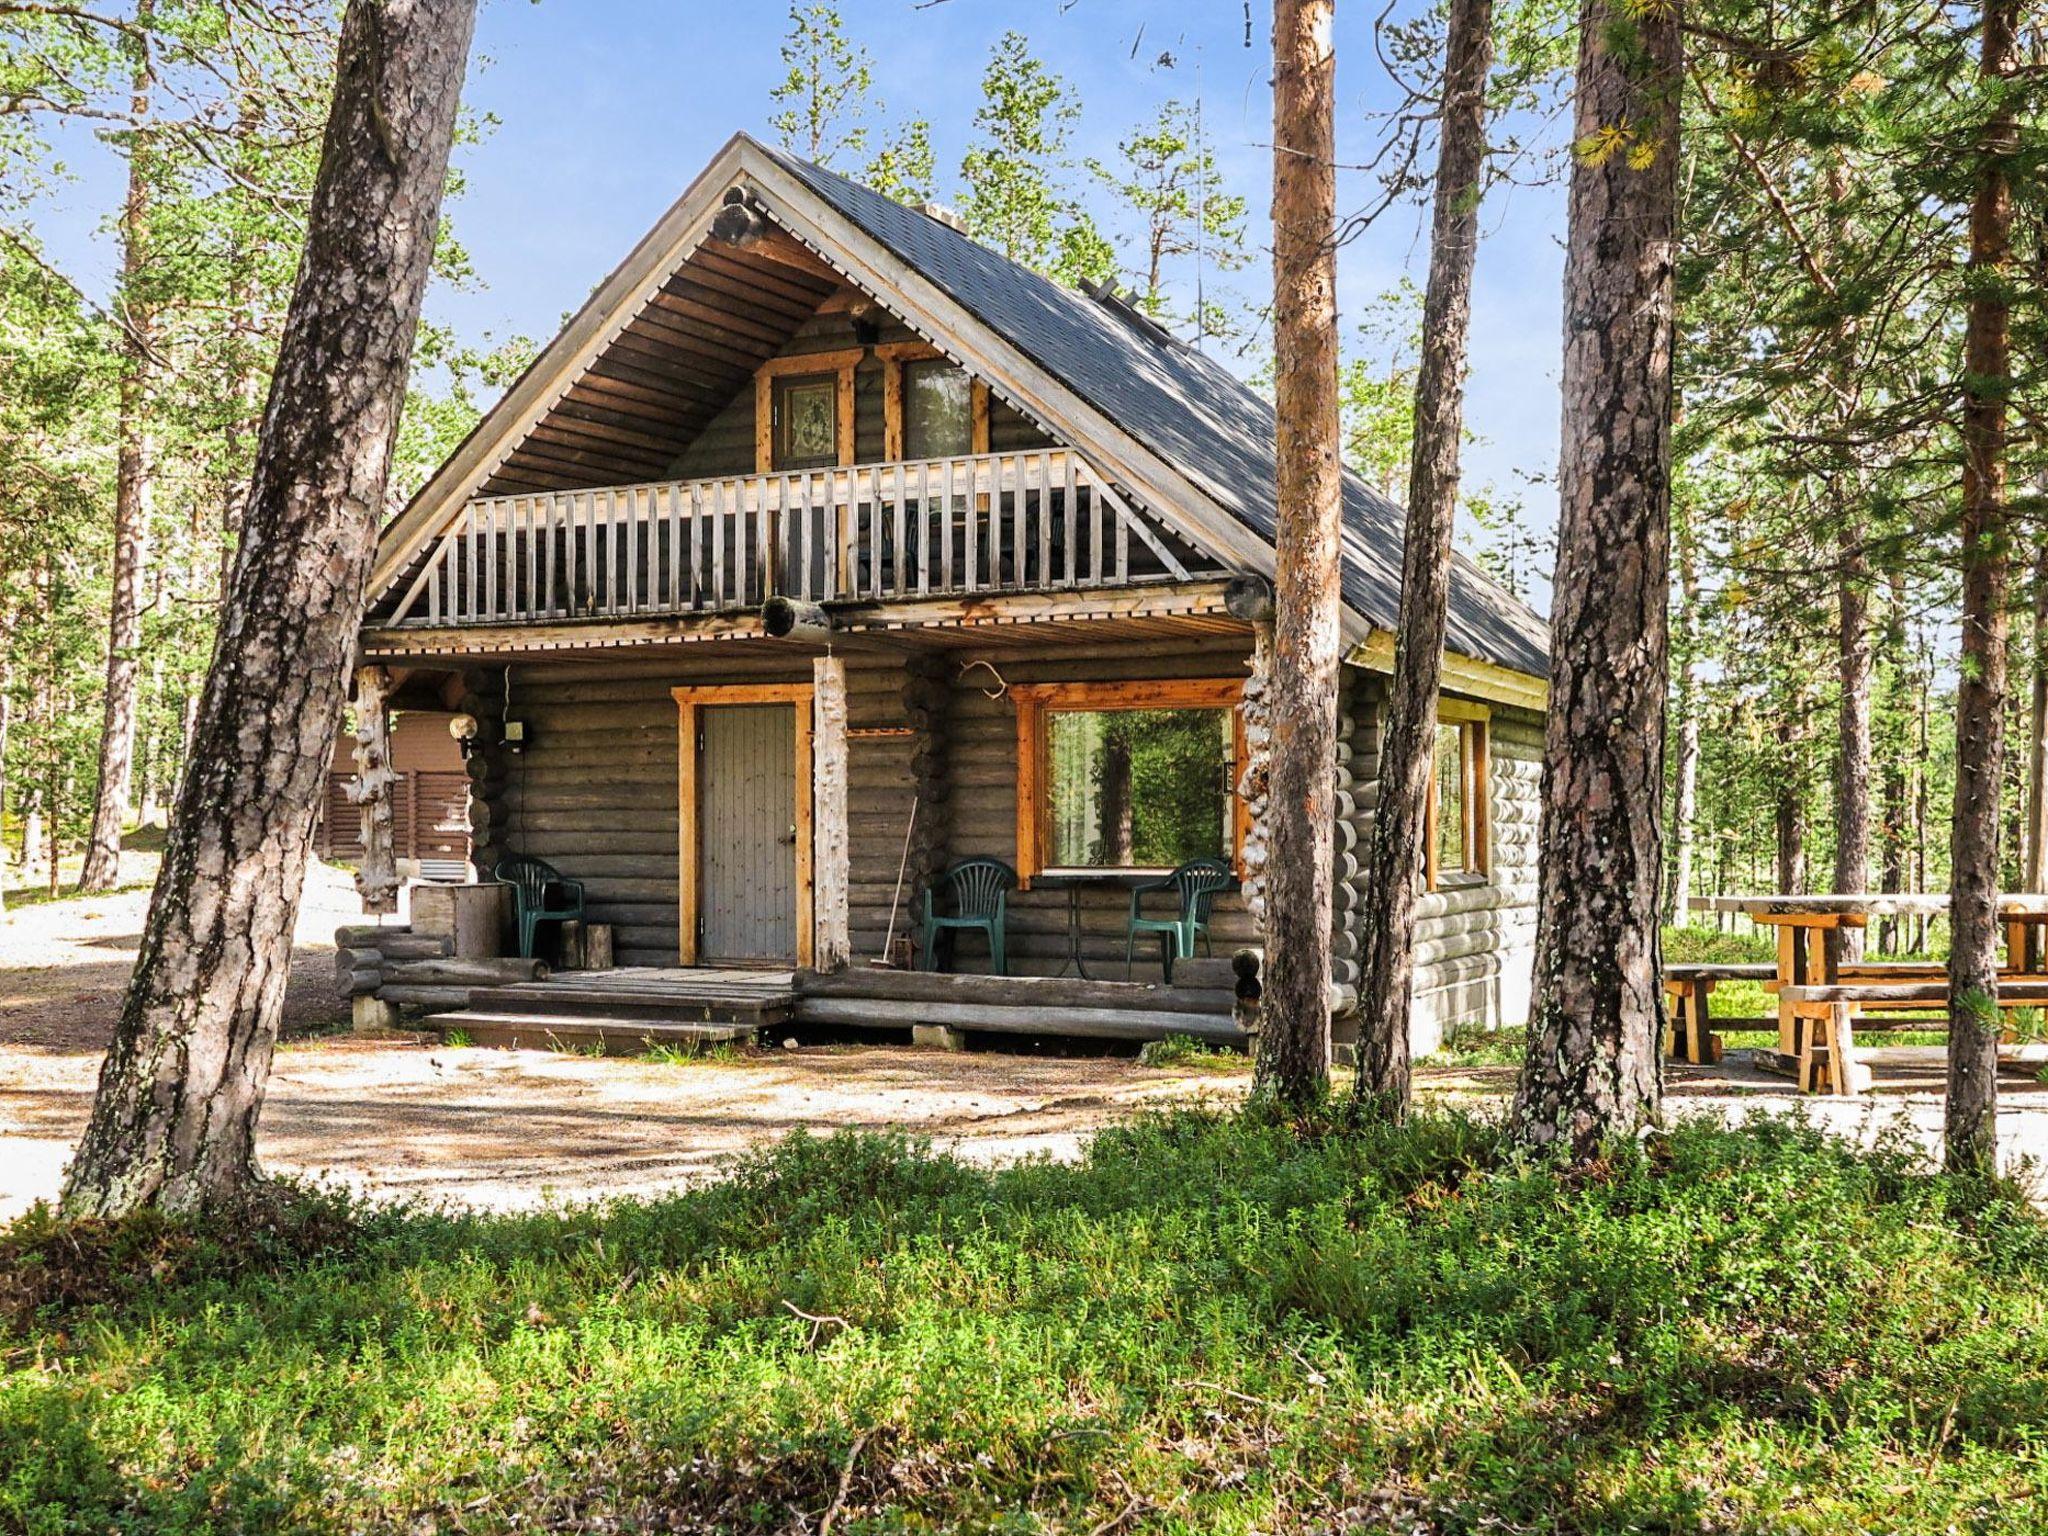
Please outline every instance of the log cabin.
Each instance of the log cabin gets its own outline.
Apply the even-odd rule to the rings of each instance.
[[[474,874],[483,881],[510,855],[540,857],[585,886],[589,921],[610,925],[621,976],[718,979],[759,967],[787,979],[797,1015],[837,1023],[1092,1031],[1084,1017],[1229,1018],[1230,960],[1185,964],[1167,987],[1126,983],[1131,886],[1200,856],[1227,860],[1237,879],[1215,902],[1207,938],[1217,957],[1259,951],[1267,801],[1263,792],[1274,523],[1274,416],[1265,399],[1113,291],[1073,292],[975,242],[943,208],[912,208],[742,135],[734,137],[382,534],[358,656],[366,741],[386,707],[461,710],[477,722],[468,759]],[[1539,617],[1462,556],[1454,575],[1416,980],[1416,1046],[1427,1050],[1448,1026],[1518,1023],[1529,993],[1547,633]],[[1379,735],[1399,608],[1402,512],[1346,476],[1333,995],[1337,1024],[1356,985]],[[992,956],[965,936],[938,958],[918,952],[923,894],[958,859],[1008,864],[1006,983],[988,977]],[[1130,975],[1163,982],[1155,938]]]

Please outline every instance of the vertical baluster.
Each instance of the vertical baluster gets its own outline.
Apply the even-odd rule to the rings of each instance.
[[[438,625],[442,620],[442,582],[449,546],[445,538],[436,549],[430,562],[427,598],[430,623]]]
[[[709,549],[707,570],[708,592],[701,606],[708,606],[715,609],[723,605],[724,561],[724,512],[725,502],[723,482],[715,482],[709,488],[708,526],[706,533]]]
[[[995,478],[999,484],[1004,474],[1004,463],[1015,465],[1018,494],[1010,506],[1010,586],[1021,592],[1030,584],[1030,498],[1024,497],[1024,467],[1029,459],[1015,458],[995,460]],[[1053,477],[1039,473],[1038,478],[1038,505],[1042,509],[1053,484]]]
[[[886,519],[885,471],[876,466],[868,471],[868,501],[869,579],[866,596],[870,598],[880,598],[886,587],[884,523]]]
[[[929,592],[932,572],[931,549],[931,517],[930,466],[928,461],[917,465],[917,483],[915,525],[914,559],[917,591],[921,595]]]
[[[702,607],[702,585],[705,557],[704,514],[703,501],[698,483],[692,481],[686,488],[678,486],[677,495],[678,501],[686,504],[686,543],[679,547],[679,560],[683,558],[681,551],[687,547],[687,576],[684,585],[679,589],[678,606],[694,610]]]
[[[953,545],[954,541],[953,478],[952,464],[949,460],[938,475],[939,491],[936,525],[939,545],[939,591],[952,591],[954,566]]]
[[[1049,495],[1042,492],[1039,503],[1038,532],[1038,557],[1034,584],[1040,588],[1052,586],[1053,559],[1051,538],[1053,515]],[[1014,461],[1017,468],[1018,494],[1022,499],[1023,467],[1026,461],[1020,454]]]
[[[1064,551],[1058,562],[1057,584],[1072,586],[1079,580],[1079,534],[1078,505],[1070,494],[1064,500],[1062,515],[1064,538]],[[1039,467],[1042,484],[1041,501],[1050,510],[1055,482],[1049,454],[1041,454]]]
[[[1115,574],[1118,585],[1127,584],[1129,579],[1130,537],[1130,527],[1128,519],[1121,511],[1112,506],[1109,514],[1114,520],[1116,547],[1116,565]],[[1101,488],[1098,484],[1090,492],[1102,500]]]
[[[938,569],[938,585],[943,592],[952,592],[952,499],[954,495],[954,461],[949,458],[946,462],[946,501],[938,522],[940,529],[940,548],[943,552]],[[961,515],[961,569],[966,572],[962,579],[970,593],[975,589],[975,572],[981,561],[981,552],[977,547],[981,541],[981,532],[975,528],[975,508],[972,497]]]
[[[898,460],[895,469],[895,504],[889,508],[889,514],[895,525],[895,585],[888,589],[892,596],[903,589],[907,557],[909,553],[909,530],[903,509],[903,463]]]
[[[668,553],[667,609],[672,612],[681,612],[687,604],[690,578],[686,573],[688,542],[691,530],[687,521],[688,491],[684,485],[672,483],[667,489]]]
[[[964,461],[966,485],[963,507],[964,538],[963,543],[964,571],[964,589],[971,594],[978,589],[980,582],[980,519],[977,493],[978,466],[972,458]],[[993,565],[995,552],[991,547],[991,561]],[[992,545],[996,536],[992,525]],[[949,465],[949,482],[952,469]]]
[[[536,613],[545,616],[553,616],[556,612],[555,585],[557,500],[554,496],[545,496],[538,499],[537,507],[541,521],[540,582],[537,594]]]
[[[811,471],[806,469],[797,478],[793,500],[782,501],[782,526],[788,530],[788,557],[784,574],[789,594],[801,602],[811,596]]]
[[[1105,518],[1107,514],[1106,500],[1098,491],[1089,497],[1092,522],[1091,559],[1094,582],[1099,585],[1108,579],[1108,564],[1109,554]],[[1076,494],[1074,469],[1069,454],[1068,483],[1070,495]]]

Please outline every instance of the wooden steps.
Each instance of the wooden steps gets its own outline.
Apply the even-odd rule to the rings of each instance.
[[[630,1054],[652,1043],[722,1043],[750,1041],[758,1031],[788,1022],[794,1012],[796,993],[787,972],[675,971],[647,967],[561,974],[547,981],[471,989],[466,1008],[432,1017],[428,1026],[443,1031],[460,1030],[476,1044],[531,1047],[596,1046],[614,1054]]]

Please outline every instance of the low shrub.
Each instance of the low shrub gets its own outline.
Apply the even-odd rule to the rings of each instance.
[[[794,1135],[708,1186],[668,1198],[510,1216],[354,1209],[329,1238],[313,1218],[256,1243],[146,1220],[98,1231],[84,1246],[102,1256],[0,1323],[0,1529],[28,1531],[575,1530],[818,1531],[1086,1532],[2037,1532],[2048,1518],[2048,1233],[2010,1193],[1931,1174],[1903,1141],[1860,1152],[1796,1121],[1685,1125],[1570,1174],[1521,1158],[1486,1118],[1426,1112],[1402,1127],[1178,1112],[1101,1134],[1077,1163],[977,1169],[902,1137]],[[41,1214],[6,1232],[4,1256],[50,1265],[66,1231]]]

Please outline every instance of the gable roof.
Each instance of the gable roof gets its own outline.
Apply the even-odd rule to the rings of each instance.
[[[1210,497],[1270,545],[1275,535],[1275,420],[1272,405],[1213,359],[1176,339],[1120,318],[1107,306],[1009,260],[935,219],[821,167],[763,146],[827,202],[1074,388],[1123,429],[1200,481]],[[1452,575],[1447,639],[1453,650],[1531,675],[1548,673],[1548,632],[1542,619],[1461,554]],[[1393,631],[1398,621],[1404,512],[1347,470],[1344,479],[1343,600],[1377,628]]]
[[[1113,306],[1062,287],[930,217],[822,168],[737,134],[385,531],[372,591],[386,590],[428,541],[435,518],[483,484],[669,286],[678,269],[703,243],[711,215],[727,187],[742,183],[769,214],[888,307],[918,313],[913,322],[1061,438],[1092,451],[1117,478],[1151,489],[1156,513],[1185,520],[1222,554],[1271,571],[1275,491],[1274,415],[1271,405],[1213,360]],[[1455,557],[1446,637],[1450,650],[1530,677],[1548,676],[1548,635],[1543,621],[1463,556]],[[1403,512],[1347,471],[1343,487],[1343,600],[1358,622],[1391,633],[1398,624]]]

